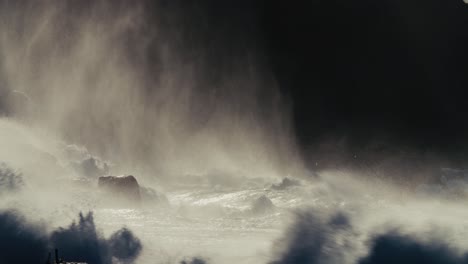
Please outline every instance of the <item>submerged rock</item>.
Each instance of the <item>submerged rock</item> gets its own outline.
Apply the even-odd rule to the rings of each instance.
[[[167,197],[163,194],[158,192],[154,189],[149,187],[145,187],[141,186],[140,188],[140,192],[142,203],[147,206],[154,206],[152,205],[159,206],[165,206],[169,205],[169,201]]]
[[[300,186],[302,184],[297,180],[296,180],[288,178],[283,178],[282,182],[277,184],[272,184],[271,189],[278,190],[282,190],[286,189],[290,187],[296,186]]]
[[[125,176],[105,176],[99,177],[98,181],[98,185],[99,189],[103,192],[104,196],[103,200],[107,205],[111,205],[121,207],[125,207],[139,205],[141,201],[140,187],[135,177],[131,175]]]
[[[262,195],[254,201],[253,201],[251,210],[253,214],[263,214],[268,213],[274,211],[276,207],[274,205],[270,199],[264,195]]]

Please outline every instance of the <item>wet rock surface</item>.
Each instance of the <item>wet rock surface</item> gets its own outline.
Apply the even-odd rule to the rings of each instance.
[[[139,205],[141,201],[140,187],[136,179],[133,175],[127,175],[125,176],[105,176],[99,177],[98,182],[98,189],[102,192],[103,196],[103,201],[106,205],[110,205],[120,207],[130,207]]]

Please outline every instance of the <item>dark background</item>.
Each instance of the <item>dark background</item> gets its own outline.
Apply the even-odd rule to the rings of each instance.
[[[264,64],[264,68],[272,71],[286,105],[291,111],[296,140],[306,162],[313,169],[327,169],[331,167],[376,168],[385,171],[397,169],[400,175],[409,175],[426,168],[433,170],[444,166],[460,168],[468,167],[468,124],[466,120],[468,109],[466,88],[468,84],[468,6],[461,0],[358,0],[354,1],[336,0],[305,0],[287,1],[267,0],[245,1],[164,1],[157,3],[156,19],[165,26],[168,35],[179,39],[183,58],[191,62],[203,57],[203,70],[197,75],[216,84],[217,76],[235,69],[236,64],[252,57]]]
[[[290,5],[269,2],[264,10],[264,25],[270,58],[283,92],[292,98],[295,127],[300,144],[306,156],[313,160],[330,163],[322,158],[324,154],[351,166],[381,164],[383,159],[394,159],[387,167],[397,166],[413,173],[411,167],[417,170],[427,166],[446,166],[465,167],[467,144],[467,108],[466,97],[468,56],[468,6],[461,1],[443,0],[419,1],[390,0],[378,1],[366,0],[350,1],[328,0],[324,1],[300,1]],[[332,142],[328,146],[320,142]]]
[[[290,109],[296,141],[308,165],[319,169],[334,166],[373,166],[389,159],[398,160],[388,166],[411,167],[415,164],[460,167],[468,167],[468,123],[466,119],[468,112],[467,96],[468,74],[468,6],[461,0],[302,0],[290,1],[268,0],[244,0],[230,1],[208,0],[191,1],[173,0],[150,1],[142,0],[149,15],[149,22],[127,39],[130,54],[139,52],[131,48],[141,35],[162,31],[180,53],[181,64],[186,62],[198,66],[199,87],[222,87],[224,74],[238,71],[239,66],[250,60],[260,64],[258,68],[273,73],[286,107]],[[155,49],[144,54],[150,75],[157,77],[160,64],[158,44],[161,39],[155,38]],[[70,14],[89,13],[87,7],[93,5],[94,1],[69,1]],[[273,96],[268,91],[259,90],[259,100],[267,103]],[[124,10],[135,3],[127,1],[112,1],[113,5]],[[221,93],[221,101],[236,94],[232,87]]]
[[[187,23],[198,23],[196,27],[191,27],[191,34],[197,35],[198,42],[191,42],[195,45],[210,45],[216,65],[226,64],[223,58],[229,59],[238,56],[239,47],[248,47],[255,50],[273,72],[283,95],[290,103],[295,131],[300,148],[309,164],[328,166],[338,163],[374,164],[388,157],[398,158],[400,167],[416,161],[426,163],[437,161],[437,166],[465,166],[468,137],[467,115],[468,111],[466,87],[468,83],[468,6],[461,0],[358,0],[354,1],[332,0],[260,1],[205,1],[182,5]]]
[[[309,0],[286,5],[280,1],[275,2],[267,1],[262,7],[262,21],[267,43],[269,57],[284,93],[292,98],[296,131],[302,146],[306,147],[328,138],[345,138],[347,145],[355,150],[376,141],[389,145],[397,145],[418,150],[460,155],[466,149],[467,137],[467,115],[466,91],[468,76],[468,6],[461,1],[449,0],[435,0],[421,1],[387,0],[379,1],[365,0],[351,1],[329,0],[323,1]]]

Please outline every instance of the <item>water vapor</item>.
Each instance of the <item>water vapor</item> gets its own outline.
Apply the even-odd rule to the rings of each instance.
[[[300,167],[288,119],[286,104],[280,97],[271,74],[262,64],[260,55],[242,45],[216,58],[210,55],[209,46],[219,44],[202,35],[189,35],[205,30],[206,24],[185,23],[205,16],[204,12],[190,5],[183,9],[178,3],[111,1],[59,1],[50,0],[38,2],[1,1],[0,67],[2,107],[9,116],[20,118],[28,124],[40,127],[69,142],[84,145],[92,152],[114,162],[120,171],[137,170],[161,177],[191,173],[207,173],[211,170],[222,170],[239,174],[279,176],[293,172]],[[223,46],[219,45],[211,50],[223,50]],[[218,30],[211,33],[221,34]]]

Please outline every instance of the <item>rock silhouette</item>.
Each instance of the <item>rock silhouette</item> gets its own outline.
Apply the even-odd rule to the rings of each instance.
[[[103,195],[103,200],[104,204],[116,207],[132,207],[140,205],[141,201],[140,187],[135,177],[131,175],[125,176],[105,176],[99,177],[98,182],[98,186],[101,191]]]

